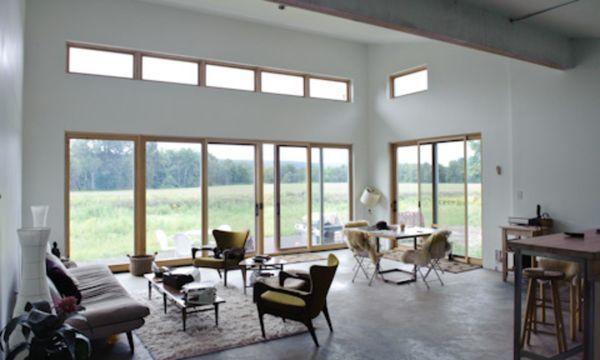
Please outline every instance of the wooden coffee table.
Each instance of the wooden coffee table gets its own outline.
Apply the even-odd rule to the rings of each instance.
[[[218,296],[216,296],[213,304],[203,305],[199,305],[187,304],[183,298],[183,292],[174,288],[164,285],[161,278],[156,278],[154,274],[145,274],[144,276],[148,283],[148,296],[150,300],[153,288],[163,296],[163,302],[164,312],[166,315],[167,309],[167,300],[168,300],[181,310],[183,326],[183,331],[186,331],[186,325],[187,315],[194,313],[214,310],[215,314],[215,326],[218,326],[219,305],[225,303],[224,299]]]
[[[257,270],[260,272],[266,270],[277,270],[281,271],[287,263],[287,261],[277,257],[273,257],[267,261],[257,262],[251,258],[243,259],[239,264],[242,273],[244,294],[246,294],[246,290],[248,287],[252,287],[252,285],[247,285],[247,274],[248,270],[252,271]]]

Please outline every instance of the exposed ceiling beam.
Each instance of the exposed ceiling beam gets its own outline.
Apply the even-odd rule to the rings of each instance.
[[[568,69],[574,67],[574,51],[570,39],[565,36],[548,32],[534,26],[523,23],[511,23],[508,18],[486,10],[462,4],[457,1],[441,0],[275,0],[265,0],[270,2],[292,6],[400,31],[496,54],[557,69]]]

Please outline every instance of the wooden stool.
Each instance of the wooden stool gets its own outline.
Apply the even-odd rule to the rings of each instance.
[[[556,336],[557,344],[557,349],[559,353],[566,351],[566,339],[563,321],[561,305],[558,291],[559,281],[564,279],[565,273],[558,271],[546,270],[539,268],[528,268],[523,270],[523,275],[529,279],[527,292],[525,317],[521,342],[521,349],[524,345],[525,341],[530,345],[531,332],[537,333],[537,310],[538,306],[537,291],[537,281],[543,282],[546,281],[550,282],[552,307],[554,314],[554,321],[555,333],[547,333]],[[545,300],[544,295],[542,292],[541,304],[545,309]]]

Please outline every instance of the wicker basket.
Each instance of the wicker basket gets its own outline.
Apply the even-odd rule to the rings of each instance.
[[[147,273],[151,273],[151,267],[154,260],[156,254],[152,255],[135,255],[133,256],[127,255],[130,260],[129,270],[132,275],[137,276],[142,276]]]

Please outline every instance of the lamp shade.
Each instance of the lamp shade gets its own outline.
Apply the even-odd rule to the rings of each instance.
[[[365,188],[360,198],[361,203],[366,207],[369,208],[373,208],[378,202],[381,196],[381,195],[376,189],[367,187],[368,188]]]

